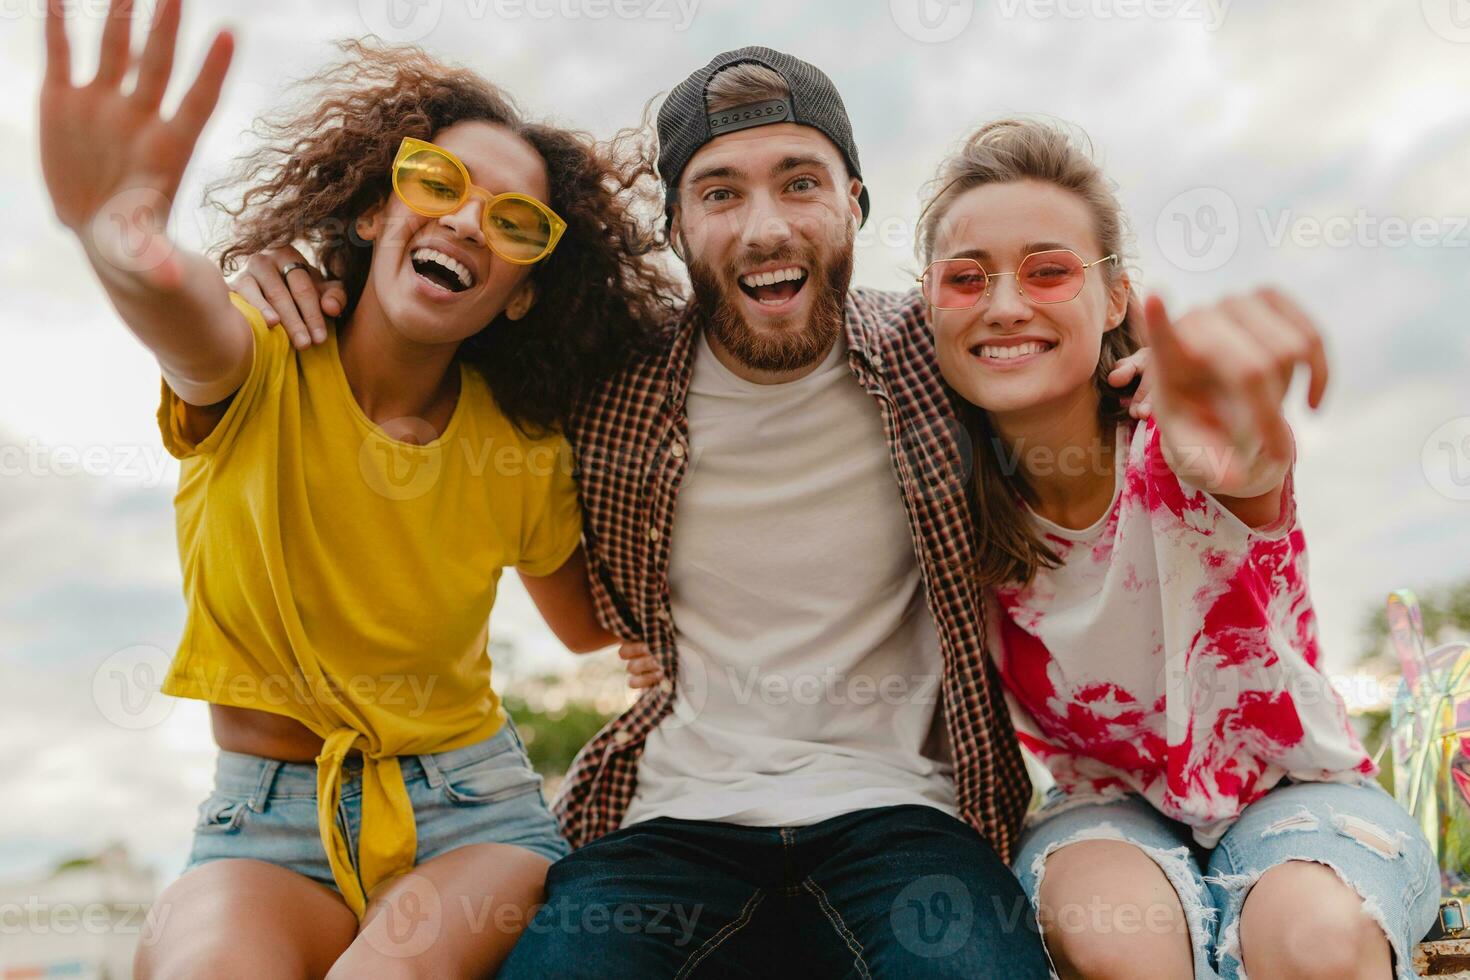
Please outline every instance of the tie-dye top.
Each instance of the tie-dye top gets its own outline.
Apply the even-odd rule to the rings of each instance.
[[[1241,811],[1286,776],[1304,780],[1355,780],[1375,772],[1348,720],[1345,704],[1320,668],[1317,626],[1308,591],[1305,544],[1288,472],[1277,521],[1252,530],[1208,494],[1182,484],[1162,456],[1158,428],[1150,421],[1120,425],[1117,446],[1118,485],[1108,512],[1087,530],[1068,530],[1028,510],[1027,516],[1064,562],[1058,569],[1040,569],[1030,586],[997,588],[991,596],[991,643],[1022,744],[1049,769],[1061,791],[1084,797],[1140,793],[1160,811],[1191,826],[1202,846],[1212,846]]]

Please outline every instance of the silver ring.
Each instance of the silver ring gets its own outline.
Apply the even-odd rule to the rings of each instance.
[[[280,271],[283,279],[289,276],[289,273],[298,269],[305,269],[309,271],[309,267],[306,263],[300,262],[292,262],[280,268]]]

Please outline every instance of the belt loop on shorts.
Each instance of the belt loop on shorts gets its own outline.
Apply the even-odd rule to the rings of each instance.
[[[283,764],[281,760],[271,759],[264,759],[264,764],[261,768],[257,784],[248,801],[248,805],[252,810],[259,812],[263,811],[270,794],[276,776]]]
[[[438,788],[444,780],[441,772],[432,754],[424,753],[415,756],[419,761],[423,768],[427,784],[431,788]]]
[[[508,730],[515,744],[522,754],[526,754],[527,750],[512,716],[508,711],[506,711],[504,728]]]

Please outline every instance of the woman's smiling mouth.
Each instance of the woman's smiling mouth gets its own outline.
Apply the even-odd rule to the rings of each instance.
[[[1051,342],[1031,339],[1013,339],[1003,342],[994,341],[978,343],[968,348],[970,354],[988,367],[1005,368],[1021,367],[1054,350],[1056,344]]]
[[[475,277],[471,269],[463,263],[436,249],[428,247],[420,247],[413,250],[410,257],[414,272],[420,277],[443,291],[457,293],[467,290],[475,284]]]

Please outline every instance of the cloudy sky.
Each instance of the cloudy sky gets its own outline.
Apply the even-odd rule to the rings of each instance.
[[[1268,281],[1288,288],[1319,320],[1331,346],[1334,385],[1320,413],[1292,409],[1300,443],[1298,490],[1312,555],[1312,584],[1330,664],[1340,671],[1357,655],[1360,620],[1392,587],[1426,587],[1470,574],[1470,97],[1470,3],[1465,0],[840,0],[804,3],[708,0],[318,0],[308,20],[287,0],[255,0],[235,21],[240,53],[181,196],[190,205],[239,150],[250,120],[331,55],[331,39],[368,34],[417,43],[503,83],[534,113],[601,134],[636,121],[643,103],[722,50],[754,42],[789,50],[823,67],[840,87],[851,114],[874,207],[858,245],[857,282],[903,289],[915,273],[909,234],[920,188],[946,149],[975,124],[1009,113],[1044,113],[1082,126],[1117,184],[1136,230],[1132,259],[1145,284],[1183,307]],[[69,852],[121,838],[168,880],[184,859],[195,806],[208,790],[212,759],[204,706],[165,699],[134,703],[176,644],[183,618],[170,501],[177,470],[162,451],[153,420],[158,381],[152,361],[117,322],[73,242],[53,221],[37,168],[35,109],[44,0],[0,0],[0,146],[0,211],[8,225],[0,240],[0,738],[0,878],[25,873]],[[538,625],[522,590],[508,582],[495,624],[537,666],[571,662]],[[186,11],[181,62],[192,73],[218,20],[197,0]],[[72,35],[83,72],[100,27],[100,0],[78,0]],[[177,233],[199,245],[204,224],[181,205]]]

